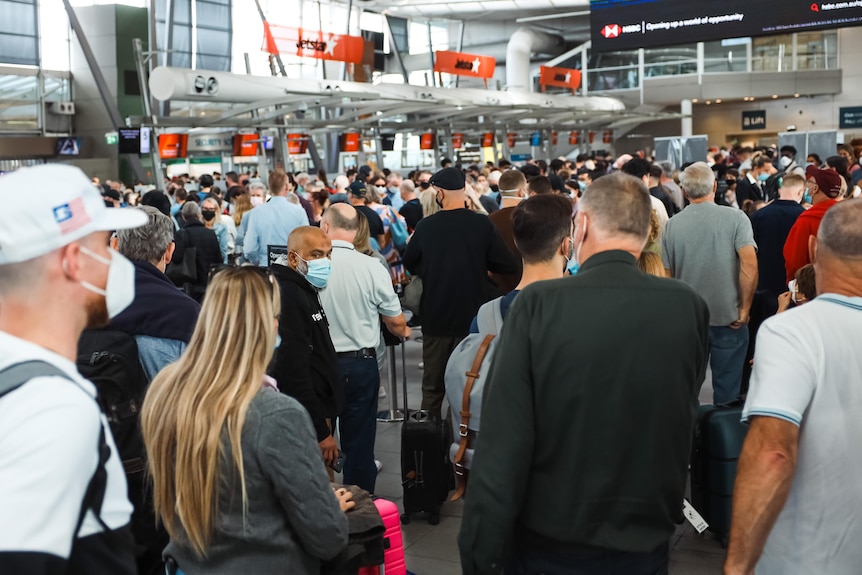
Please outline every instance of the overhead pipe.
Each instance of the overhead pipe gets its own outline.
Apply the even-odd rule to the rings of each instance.
[[[531,92],[531,78],[530,69],[532,53],[559,54],[565,47],[565,42],[562,36],[526,27],[518,29],[510,38],[507,46],[506,61],[507,90],[511,92]]]

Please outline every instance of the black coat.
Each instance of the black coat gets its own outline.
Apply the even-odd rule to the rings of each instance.
[[[744,201],[749,199],[753,201],[766,200],[764,193],[757,183],[754,184],[749,181],[747,177],[739,177],[736,189],[736,197],[737,203],[741,209],[742,208]]]
[[[328,322],[316,289],[300,274],[287,266],[273,265],[272,271],[279,283],[281,294],[281,308],[278,333],[281,339],[270,374],[275,378],[281,391],[299,401],[310,414],[319,442],[331,434],[325,420],[334,418],[340,415],[344,405],[344,391],[339,379],[336,353],[330,337]]]
[[[197,281],[191,285],[191,296],[200,301],[206,290],[211,266],[223,263],[219,242],[214,231],[206,228],[203,223],[196,221],[191,221],[175,233],[175,249],[172,260],[172,265],[178,264],[182,262],[188,248],[193,247],[197,249]]]

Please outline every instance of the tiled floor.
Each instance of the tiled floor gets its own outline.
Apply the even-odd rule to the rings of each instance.
[[[442,510],[440,524],[431,527],[422,517],[415,518],[409,525],[403,526],[404,541],[408,569],[416,575],[461,575],[457,542],[464,502],[446,502]],[[720,574],[725,552],[718,542],[707,536],[699,536],[687,522],[678,528],[672,540],[670,575],[709,575]],[[378,423],[376,453],[383,466],[377,480],[376,494],[401,504],[402,493],[400,470],[400,423]],[[421,399],[421,370],[417,369],[421,358],[421,344],[410,340],[405,346],[408,383],[408,402],[411,409],[418,409]],[[701,403],[711,402],[711,385],[708,379],[701,393]],[[403,403],[401,396],[401,351],[397,351],[397,364],[399,403]],[[380,399],[380,410],[389,409],[389,399]],[[382,378],[384,386],[389,382],[385,371]]]

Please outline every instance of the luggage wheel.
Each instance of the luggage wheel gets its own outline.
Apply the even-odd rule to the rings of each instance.
[[[440,520],[440,516],[439,512],[435,513],[431,513],[429,516],[428,521],[429,525],[435,526],[439,524]]]
[[[402,525],[406,525],[410,524],[411,518],[409,514],[405,513],[400,516],[400,521]]]

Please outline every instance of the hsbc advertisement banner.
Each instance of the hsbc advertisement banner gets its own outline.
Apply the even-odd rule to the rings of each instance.
[[[813,2],[809,0],[726,0],[720,2],[694,2],[690,0],[591,0],[591,28],[592,50],[604,52],[684,44],[731,38],[750,37],[844,27],[862,26],[862,0],[834,2]]]

